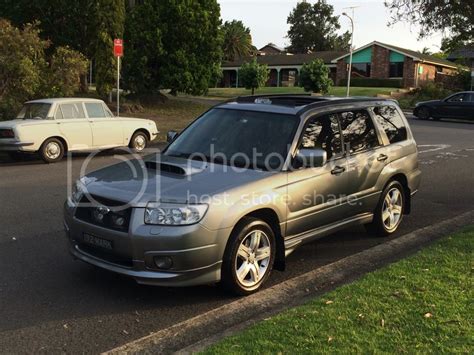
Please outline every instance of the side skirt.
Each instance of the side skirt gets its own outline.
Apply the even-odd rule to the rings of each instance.
[[[309,231],[296,235],[287,237],[284,242],[285,246],[285,256],[287,256],[297,248],[298,246],[315,240],[351,226],[365,224],[372,222],[373,218],[373,213],[363,213],[334,223],[319,227]]]

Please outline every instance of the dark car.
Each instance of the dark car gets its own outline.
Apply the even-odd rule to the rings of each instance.
[[[456,93],[444,99],[421,102],[417,103],[413,114],[420,119],[429,119],[430,117],[436,120],[443,118],[473,119],[474,119],[474,91],[468,91]]]

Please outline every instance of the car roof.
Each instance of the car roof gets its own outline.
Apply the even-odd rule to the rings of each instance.
[[[302,94],[298,95],[290,94],[285,94],[281,95],[264,95],[242,96],[232,99],[216,106],[216,108],[233,109],[266,112],[285,114],[291,114],[298,115],[311,109],[320,107],[331,106],[338,104],[345,104],[369,102],[397,102],[396,100],[388,98],[354,96],[350,97],[322,96],[312,96],[308,94]]]
[[[25,102],[28,103],[46,103],[51,104],[55,103],[68,102],[81,102],[85,101],[92,102],[103,102],[102,100],[90,98],[48,98],[44,99],[38,99]]]

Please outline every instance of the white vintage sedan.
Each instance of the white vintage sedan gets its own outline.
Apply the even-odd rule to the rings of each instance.
[[[156,138],[158,132],[155,121],[137,118],[115,117],[103,101],[94,99],[78,98],[61,98],[59,99],[45,99],[26,102],[15,120],[0,122],[0,151],[5,151],[13,153],[22,152],[37,152],[45,162],[52,163],[61,160],[66,151],[85,151],[107,149],[118,147],[128,147],[138,152],[144,150],[149,142]]]

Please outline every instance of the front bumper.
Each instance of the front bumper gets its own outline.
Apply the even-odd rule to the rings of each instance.
[[[226,243],[231,231],[230,229],[210,230],[199,224],[188,226],[151,226],[143,224],[143,211],[138,208],[133,210],[128,234],[111,230],[79,220],[74,215],[74,208],[67,201],[65,205],[64,225],[69,244],[70,253],[77,259],[104,269],[133,278],[140,284],[163,286],[189,286],[216,283],[220,280],[222,259]],[[102,251],[85,244],[83,239],[84,233],[102,238],[113,242],[114,248],[113,253]],[[170,257],[173,261],[173,266],[167,270],[159,270],[153,262],[155,256],[163,256]]]
[[[34,142],[23,142],[12,139],[8,139],[6,140],[0,140],[0,151],[20,151],[27,150],[29,149],[24,149],[25,147],[29,147],[34,145]]]

